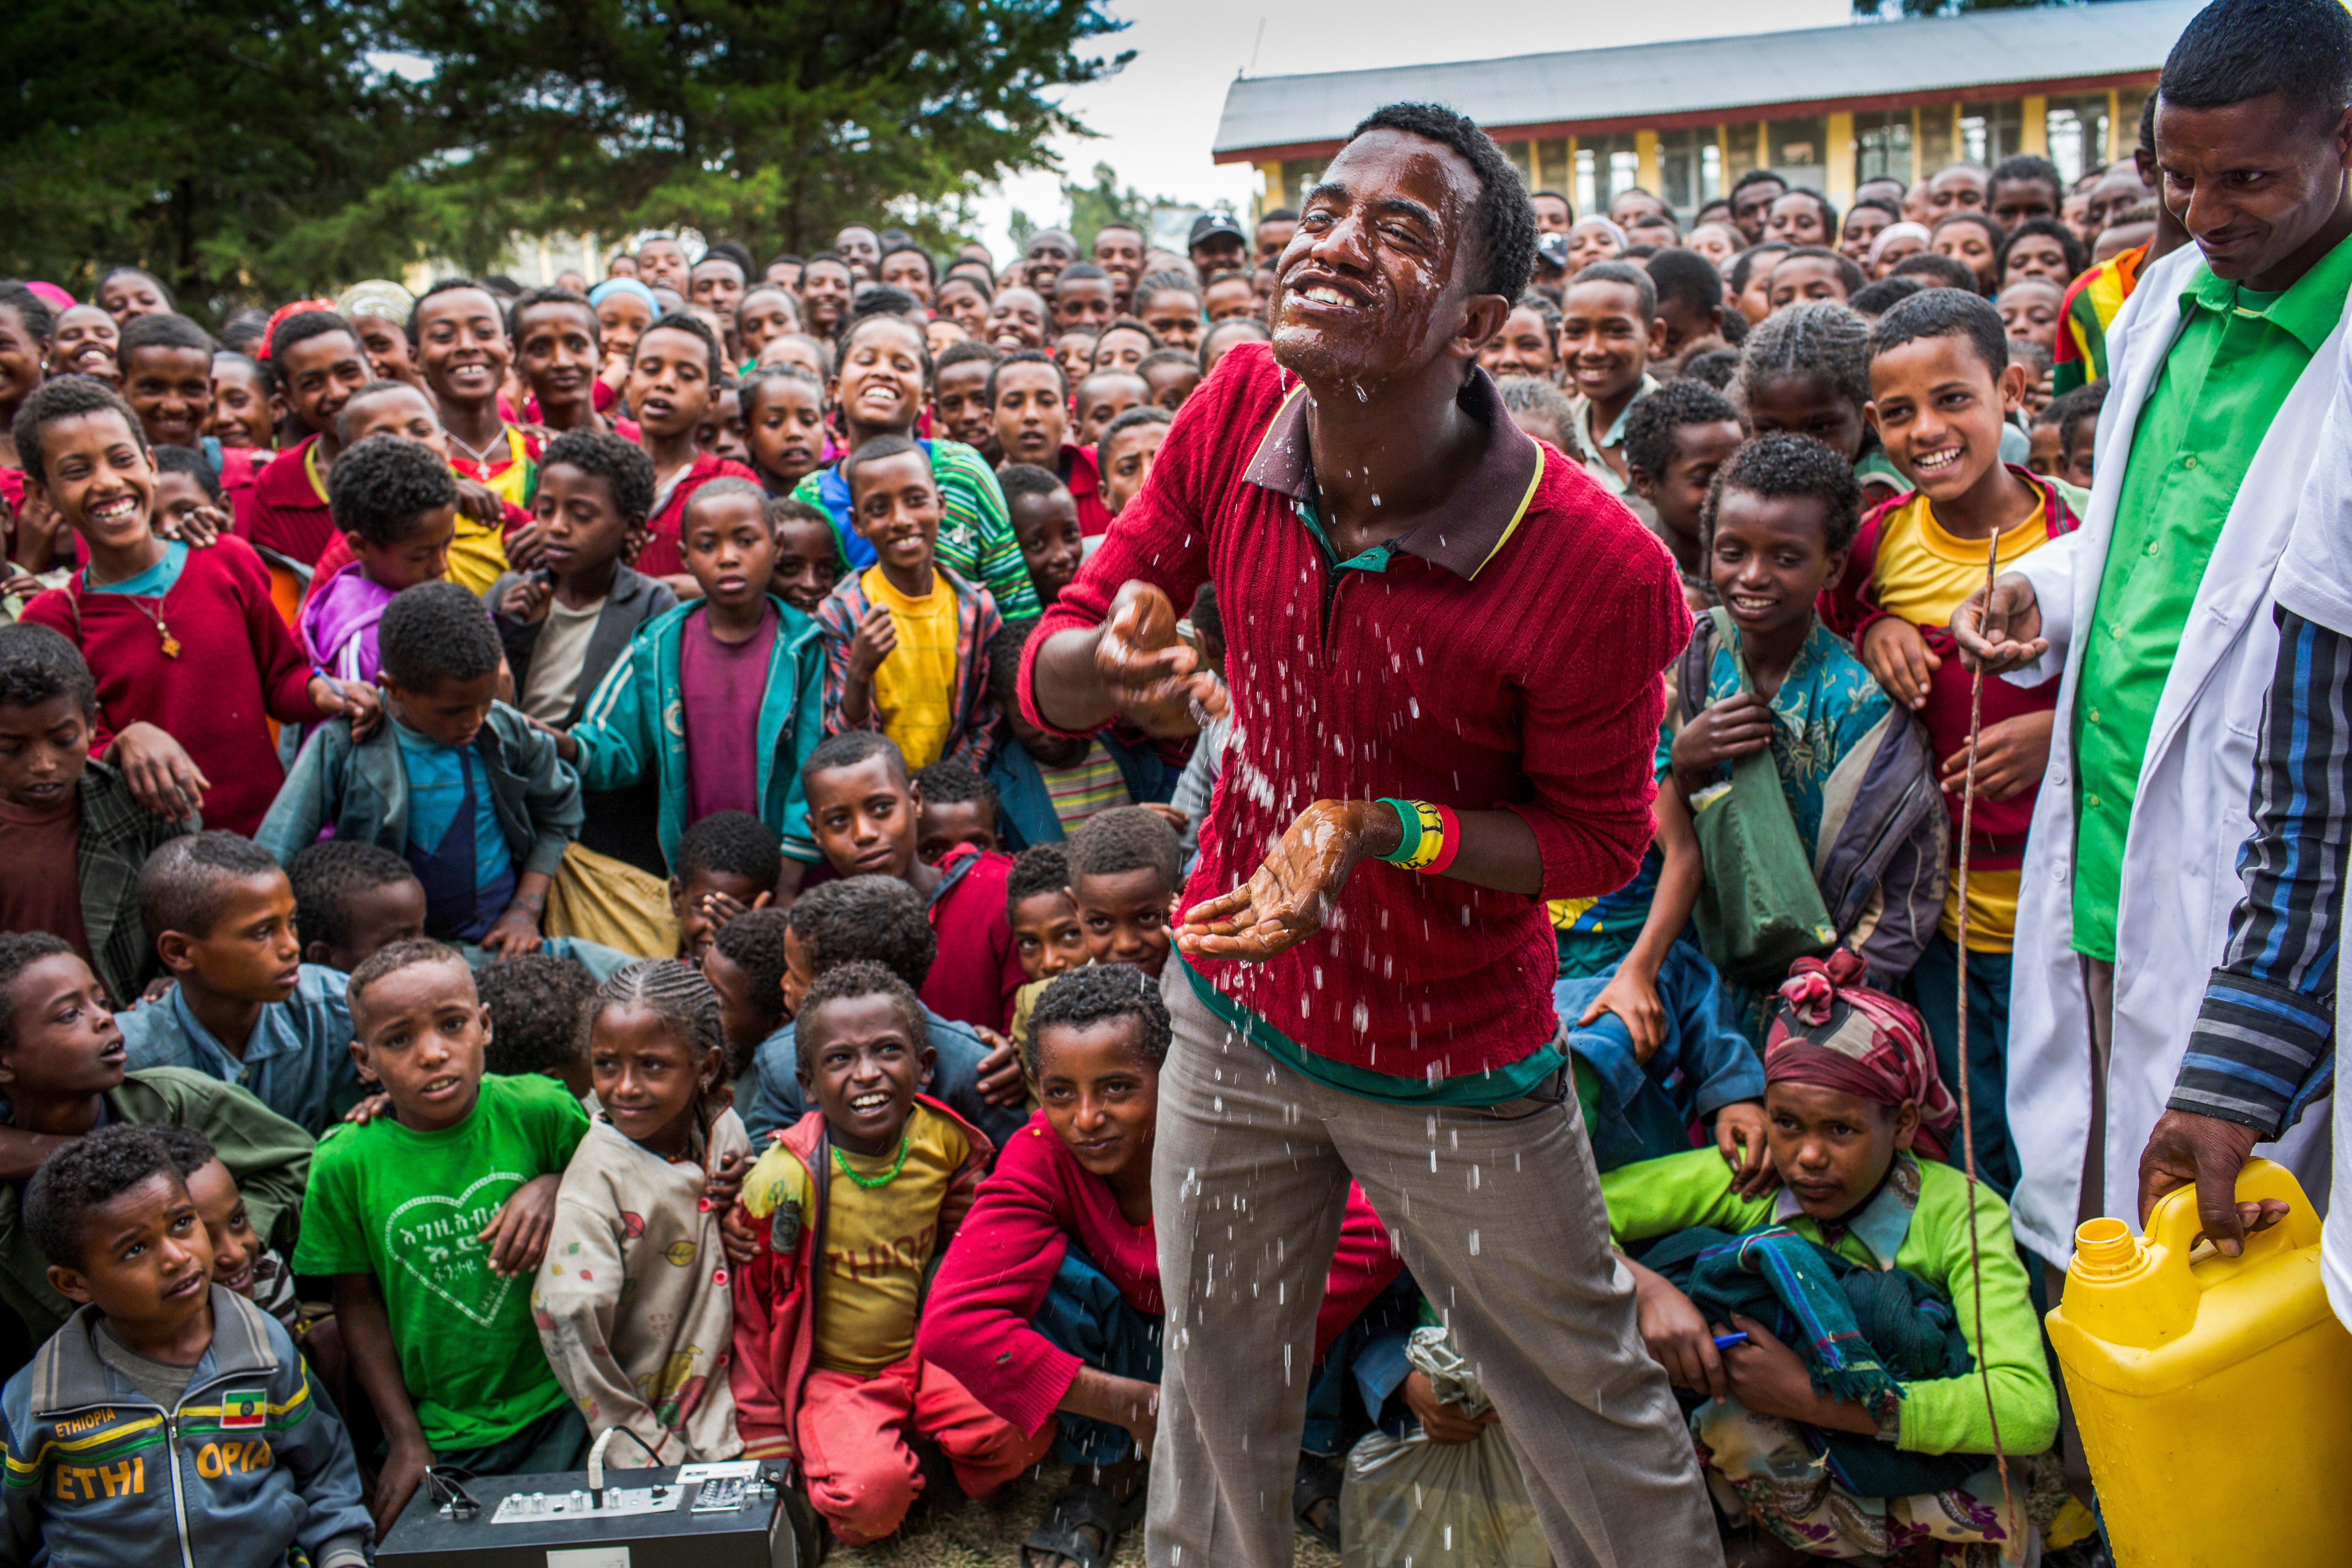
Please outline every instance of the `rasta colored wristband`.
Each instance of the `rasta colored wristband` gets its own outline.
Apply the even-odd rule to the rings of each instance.
[[[1426,875],[1441,875],[1448,869],[1455,858],[1461,845],[1461,833],[1456,815],[1452,808],[1423,803],[1423,809],[1434,812],[1439,819],[1442,842],[1425,864],[1419,868]]]
[[[1398,848],[1381,858],[1409,871],[1426,871],[1436,862],[1452,859],[1453,816],[1449,810],[1428,802],[1383,797],[1379,801],[1395,810],[1402,829]]]

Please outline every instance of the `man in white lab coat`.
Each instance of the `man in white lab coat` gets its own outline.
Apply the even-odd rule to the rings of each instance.
[[[2321,444],[2352,283],[2352,18],[2336,0],[2219,0],[2192,20],[2166,62],[2155,126],[2164,199],[2197,241],[2149,268],[2109,331],[2112,390],[2100,419],[2097,479],[2083,528],[2030,555],[1997,582],[1989,616],[1971,599],[1953,617],[1960,647],[2027,681],[2063,669],[2046,784],[2040,795],[2022,874],[2012,985],[2008,1112],[2025,1170],[2013,1203],[2020,1237],[2053,1264],[2066,1260],[2080,1219],[2136,1213],[2137,1155],[2168,1100],[2210,974],[2223,955],[2263,705],[2273,666],[2273,575],[2313,463],[2343,459]]]

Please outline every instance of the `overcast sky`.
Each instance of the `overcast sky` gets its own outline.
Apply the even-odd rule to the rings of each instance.
[[[1138,58],[1114,78],[1070,91],[1066,105],[1099,136],[1057,145],[1066,167],[1082,181],[1097,161],[1110,163],[1123,183],[1151,195],[1206,205],[1223,198],[1243,212],[1255,193],[1255,174],[1246,165],[1214,165],[1210,150],[1228,86],[1237,74],[1265,76],[1385,67],[1835,25],[1851,18],[1851,0],[1679,0],[1652,5],[1467,5],[1468,17],[1492,17],[1483,27],[1432,0],[1350,0],[1339,9],[1272,5],[1268,0],[1109,0],[1108,11],[1131,26],[1097,44],[1104,57],[1132,48]],[[1004,257],[1010,212],[1018,205],[1037,221],[1060,222],[1067,215],[1055,175],[1034,174],[1014,179],[980,201],[981,237]]]

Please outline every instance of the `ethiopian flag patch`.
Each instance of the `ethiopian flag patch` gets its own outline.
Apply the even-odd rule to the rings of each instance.
[[[223,1394],[219,1426],[225,1430],[261,1428],[265,1425],[267,1409],[266,1390],[231,1390]]]

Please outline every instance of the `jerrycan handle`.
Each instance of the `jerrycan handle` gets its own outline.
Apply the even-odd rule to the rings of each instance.
[[[2322,1225],[2298,1182],[2285,1167],[2267,1159],[2251,1158],[2242,1166],[2235,1186],[2238,1202],[2277,1199],[2287,1204],[2287,1214],[2266,1230],[2248,1235],[2242,1255],[2235,1260],[2216,1255],[2205,1262],[2228,1269],[2318,1243]],[[2204,1227],[2193,1184],[2179,1187],[2159,1198],[2152,1212],[2146,1234],[2149,1244],[2163,1248],[2167,1258],[2184,1264]]]

